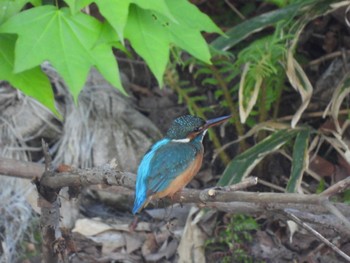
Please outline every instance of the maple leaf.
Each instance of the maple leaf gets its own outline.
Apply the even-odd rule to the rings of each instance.
[[[222,31],[211,21],[209,17],[202,13],[193,5],[186,0],[168,0],[167,3],[176,22],[157,12],[143,9],[135,5],[131,5],[127,22],[125,29],[125,37],[129,39],[132,46],[143,58],[147,63],[161,86],[163,76],[169,57],[170,44],[173,44],[181,48],[200,60],[209,63],[211,57],[208,46],[201,33],[202,31],[222,33]]]
[[[123,42],[124,34],[124,30],[127,20],[129,13],[129,7],[131,4],[135,4],[142,8],[146,10],[151,10],[156,11],[162,14],[170,19],[175,20],[171,13],[165,0],[112,0],[108,1],[104,0],[64,0],[70,7],[73,12],[77,12],[84,7],[94,2],[98,7],[100,12],[106,19],[117,33],[120,40]]]
[[[79,11],[93,2],[95,1],[93,0],[64,0],[68,5],[69,6],[71,11],[73,14],[79,12]]]
[[[201,34],[201,31],[223,33],[211,20],[208,16],[200,12],[197,7],[186,0],[113,0],[109,1],[101,0],[64,0],[70,7],[72,12],[76,12],[90,3],[95,2],[102,14],[117,34],[122,44],[124,36],[130,40],[132,46],[138,54],[140,54],[146,62],[157,79],[160,86],[162,86],[162,77],[169,59],[170,46],[174,44],[188,52],[195,57],[207,63],[210,63],[210,54],[208,46]],[[107,32],[111,35],[111,30]]]
[[[41,1],[39,0],[15,0],[17,1],[9,0],[1,0],[0,3],[0,24],[10,17],[18,13],[23,8],[25,4],[30,2],[32,4],[35,6],[39,5]]]
[[[152,17],[151,13],[136,6],[132,5],[130,8],[130,12],[125,30],[125,36],[129,39],[131,44],[136,51],[146,62],[157,79],[160,86],[162,86],[163,79],[162,79],[169,57],[169,43],[167,33]]]
[[[8,81],[11,85],[19,89],[25,94],[34,98],[40,102],[45,106],[51,110],[57,117],[61,117],[57,111],[54,105],[54,96],[51,85],[46,75],[42,72],[40,67],[36,67],[22,72],[17,74],[13,73],[14,57],[14,49],[16,38],[15,36],[7,34],[0,34],[0,79]]]
[[[11,18],[0,27],[0,32],[13,33],[18,35],[15,50],[15,62],[14,69],[16,73],[33,68],[45,61],[49,61],[63,78],[67,84],[76,102],[80,91],[85,83],[90,67],[95,66],[100,72],[110,83],[121,91],[125,93],[120,81],[117,63],[113,55],[112,50],[108,43],[96,45],[96,42],[101,32],[102,24],[97,20],[87,15],[80,13],[72,15],[67,8],[58,9],[53,6],[40,6],[40,7],[29,9]]]

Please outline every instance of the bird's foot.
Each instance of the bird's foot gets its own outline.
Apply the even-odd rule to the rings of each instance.
[[[138,217],[139,216],[135,215],[133,221],[130,223],[129,228],[130,232],[134,232],[135,231],[138,224]]]

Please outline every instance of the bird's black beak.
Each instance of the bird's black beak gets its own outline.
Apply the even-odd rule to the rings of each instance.
[[[203,130],[207,129],[214,126],[218,125],[226,121],[232,117],[232,115],[227,115],[229,116],[224,116],[216,118],[206,121],[206,122],[203,127]]]

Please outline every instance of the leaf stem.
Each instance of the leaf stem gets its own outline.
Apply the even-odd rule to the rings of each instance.
[[[259,109],[259,123],[262,123],[266,121],[267,117],[267,112],[265,102],[266,104],[266,84],[263,80],[261,87],[260,85],[260,90]],[[259,134],[258,136],[258,140],[260,141],[264,139],[266,137],[266,133],[263,129]]]

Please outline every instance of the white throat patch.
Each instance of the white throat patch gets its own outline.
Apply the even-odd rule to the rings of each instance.
[[[173,139],[170,141],[175,142],[182,143],[186,143],[190,142],[190,138],[186,138],[182,139]]]
[[[188,143],[192,140],[189,138],[185,138],[183,139],[172,139],[171,142],[184,143]],[[207,131],[207,130],[208,129],[204,130],[201,137],[201,141],[202,141]]]

